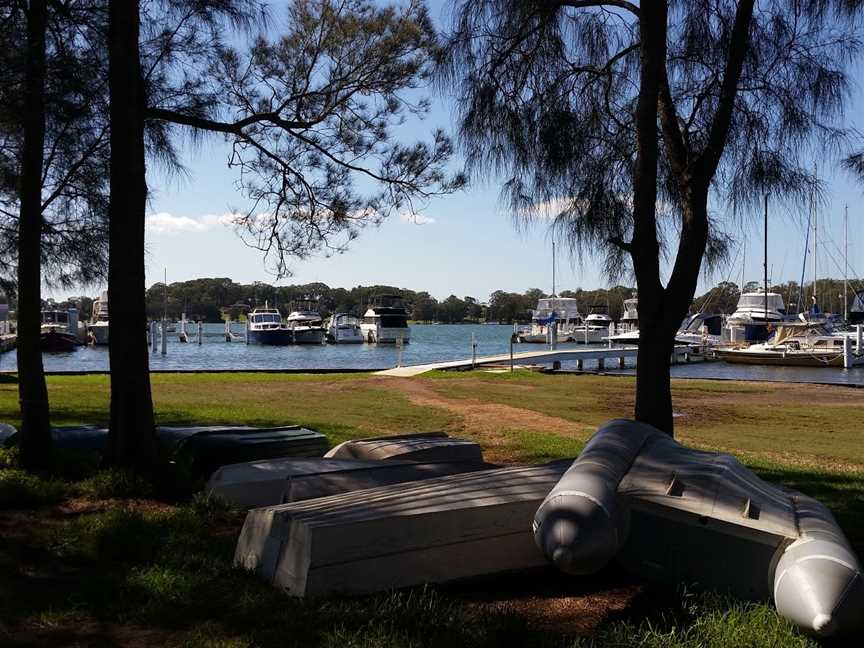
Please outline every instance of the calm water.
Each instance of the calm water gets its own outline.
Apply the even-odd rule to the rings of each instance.
[[[205,325],[203,344],[199,345],[193,335],[191,343],[180,344],[176,333],[169,335],[167,355],[149,354],[152,370],[263,369],[379,369],[397,366],[397,350],[392,346],[344,345],[267,347],[240,342],[224,343],[224,326],[220,324]],[[411,343],[403,349],[402,364],[416,364],[470,358],[472,332],[476,340],[478,356],[507,353],[512,327],[504,325],[416,325],[411,327]],[[831,368],[765,367],[709,362],[673,366],[672,375],[679,377],[793,381],[864,385],[864,366],[849,370]],[[106,347],[81,347],[73,353],[43,355],[46,371],[104,371],[108,369],[108,352]],[[15,351],[0,355],[0,371],[16,371]],[[519,345],[517,351],[540,350],[543,345]],[[562,369],[576,368],[574,362],[563,362]],[[580,345],[562,344],[559,348],[585,348]],[[234,330],[242,335],[243,327],[239,325]],[[632,363],[623,373],[632,373]]]

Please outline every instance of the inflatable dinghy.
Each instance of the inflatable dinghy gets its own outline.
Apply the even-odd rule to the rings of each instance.
[[[778,612],[804,630],[820,636],[844,635],[860,623],[864,606],[864,584],[861,567],[848,542],[827,508],[808,496],[764,482],[730,455],[688,449],[653,427],[628,420],[616,420],[599,429],[534,514],[535,543],[558,568],[573,574],[593,574],[614,558],[640,576],[711,587],[751,599],[774,599]]]

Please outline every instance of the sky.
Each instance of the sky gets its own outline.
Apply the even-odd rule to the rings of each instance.
[[[261,281],[280,285],[321,281],[333,287],[384,284],[427,291],[441,300],[451,294],[485,299],[496,289],[519,292],[536,287],[548,292],[552,289],[551,237],[544,226],[517,228],[498,201],[500,179],[474,185],[459,194],[433,199],[417,220],[395,216],[379,227],[365,229],[347,252],[329,258],[317,257],[291,263],[292,276],[278,281],[269,270],[261,252],[245,245],[224,217],[247,202],[234,186],[235,173],[227,167],[227,149],[220,141],[212,140],[183,148],[184,163],[189,172],[185,177],[167,177],[156,168],[147,176],[151,191],[146,230],[147,254],[147,286],[161,280],[166,269],[169,283],[201,277],[227,277],[242,283]],[[828,202],[819,209],[820,250],[834,252],[831,257],[819,253],[819,276],[842,276],[843,206],[849,204],[850,274],[864,277],[864,187],[855,184],[843,171],[837,171],[826,176]],[[772,207],[769,218],[769,268],[772,282],[799,280],[804,244],[803,213],[790,214]],[[762,215],[754,213],[740,228],[727,228],[740,242],[726,266],[700,281],[699,292],[722,280],[740,281],[742,274],[741,240],[746,239],[744,275],[747,281],[762,278]],[[595,258],[573,258],[559,240],[556,257],[557,290],[590,289],[608,285]],[[448,98],[431,94],[434,108],[423,122],[411,122],[401,131],[413,139],[426,139],[434,127],[454,131],[453,107]],[[864,130],[864,98],[861,67],[854,72],[854,95],[847,111],[848,125]],[[433,17],[442,21],[444,1],[429,3]],[[279,1],[272,3],[278,13]]]

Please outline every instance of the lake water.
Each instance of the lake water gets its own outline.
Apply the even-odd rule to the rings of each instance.
[[[176,333],[170,334],[166,355],[150,353],[150,367],[155,371],[188,370],[229,370],[380,369],[394,367],[397,363],[397,351],[394,346],[358,345],[287,346],[283,347],[248,345],[241,341],[225,343],[223,324],[207,324],[202,345],[193,336],[188,344],[179,343]],[[413,325],[411,329],[411,342],[402,350],[402,364],[407,365],[470,358],[472,333],[477,342],[477,356],[508,353],[512,327],[504,325]],[[671,372],[675,377],[790,381],[864,385],[864,366],[848,370],[838,368],[770,367],[726,364],[722,361],[674,365]],[[55,372],[104,371],[109,369],[107,347],[81,347],[74,352],[58,354],[43,354],[45,370]],[[16,371],[16,355],[14,351],[0,355],[0,371]],[[542,345],[519,345],[517,351],[540,349]],[[575,363],[563,362],[562,369],[575,369]],[[558,348],[585,348],[581,345],[562,344]],[[235,325],[235,332],[243,334],[243,325]],[[621,373],[633,373],[632,364]]]

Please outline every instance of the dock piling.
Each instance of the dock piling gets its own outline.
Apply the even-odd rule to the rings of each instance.
[[[163,356],[167,354],[167,321],[163,316],[161,323],[161,353]]]
[[[158,332],[158,326],[156,320],[152,320],[150,323],[150,341],[153,354],[157,353],[158,345],[158,338],[157,340]]]
[[[476,368],[476,353],[477,345],[476,338],[474,332],[471,335],[472,359],[472,370]]]
[[[203,322],[199,320],[197,324],[197,329],[198,343],[200,346],[203,342]]]
[[[862,331],[864,331],[864,327],[860,324],[856,324],[856,353],[860,355],[862,352]]]
[[[843,336],[843,366],[847,369],[853,366],[853,360],[851,348],[851,341],[849,336]]]

